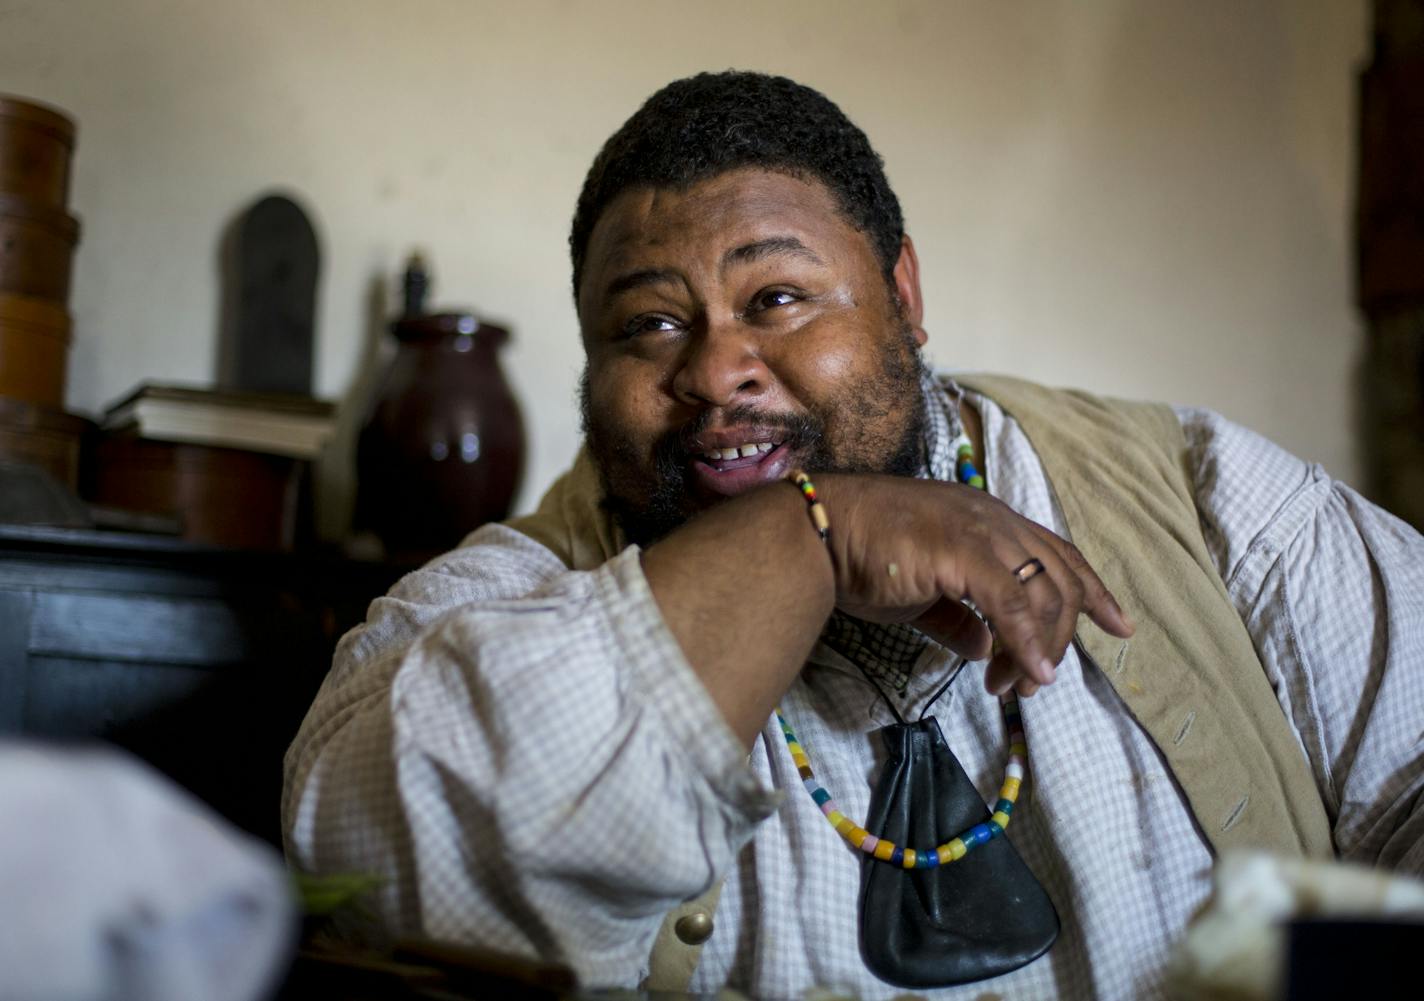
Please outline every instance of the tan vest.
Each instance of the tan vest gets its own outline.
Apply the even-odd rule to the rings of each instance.
[[[1295,856],[1332,857],[1331,827],[1303,751],[1285,719],[1247,633],[1206,550],[1185,462],[1186,444],[1178,419],[1167,406],[1105,399],[1081,392],[1050,389],[1006,376],[959,377],[960,385],[989,397],[1019,422],[1042,461],[1074,542],[1136,623],[1135,637],[1123,642],[1082,618],[1076,639],[1160,750],[1214,852],[1250,846]],[[582,451],[574,467],[549,490],[536,514],[508,523],[551,549],[573,569],[591,569],[617,553],[624,544],[610,517],[598,506],[599,482],[590,457]],[[654,950],[648,989],[684,990],[696,965],[701,942],[688,943],[687,929],[705,924],[683,921],[681,938],[674,926],[689,914],[712,912],[720,884],[706,896],[676,909],[666,920]]]

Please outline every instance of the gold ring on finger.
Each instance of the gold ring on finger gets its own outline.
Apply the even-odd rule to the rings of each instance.
[[[1014,569],[1012,573],[1020,584],[1024,584],[1045,570],[1043,562],[1037,558],[1031,558]]]

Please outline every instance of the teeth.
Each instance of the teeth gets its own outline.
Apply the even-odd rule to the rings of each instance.
[[[763,442],[761,443],[750,443],[735,447],[708,450],[701,453],[703,458],[709,461],[725,461],[745,457],[751,457],[768,453],[776,448],[778,443]]]

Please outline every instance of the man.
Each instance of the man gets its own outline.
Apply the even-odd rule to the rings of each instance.
[[[956,381],[925,374],[918,261],[878,158],[863,135],[822,95],[784,79],[728,72],[675,82],[656,94],[607,143],[590,170],[572,226],[574,292],[585,351],[585,452],[530,518],[484,528],[374,603],[367,624],[343,639],[332,671],[289,755],[284,816],[294,863],[314,871],[375,870],[387,878],[378,905],[386,926],[571,964],[587,984],[637,986],[649,973],[652,942],[670,911],[718,886],[651,959],[658,987],[671,954],[698,991],[729,985],[764,998],[799,996],[812,986],[879,998],[907,985],[955,996],[1150,998],[1160,993],[1163,959],[1205,894],[1213,853],[1243,843],[1424,871],[1424,767],[1415,744],[1424,698],[1424,545],[1418,535],[1313,468],[1211,413],[1108,402],[1004,380]],[[1017,782],[1021,717],[1032,778],[1006,807]],[[814,496],[786,481],[801,470],[813,479]]]

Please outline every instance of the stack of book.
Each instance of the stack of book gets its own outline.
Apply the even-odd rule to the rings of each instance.
[[[330,402],[293,394],[260,393],[203,389],[167,384],[143,383],[127,396],[107,408],[100,425],[105,432],[133,434],[144,439],[232,448],[308,460],[317,458],[334,430],[334,406]]]
[[[88,496],[102,506],[171,517],[187,540],[229,547],[290,550],[310,536],[311,466],[335,431],[335,405],[302,395],[208,389],[146,382],[105,410],[93,456]]]

